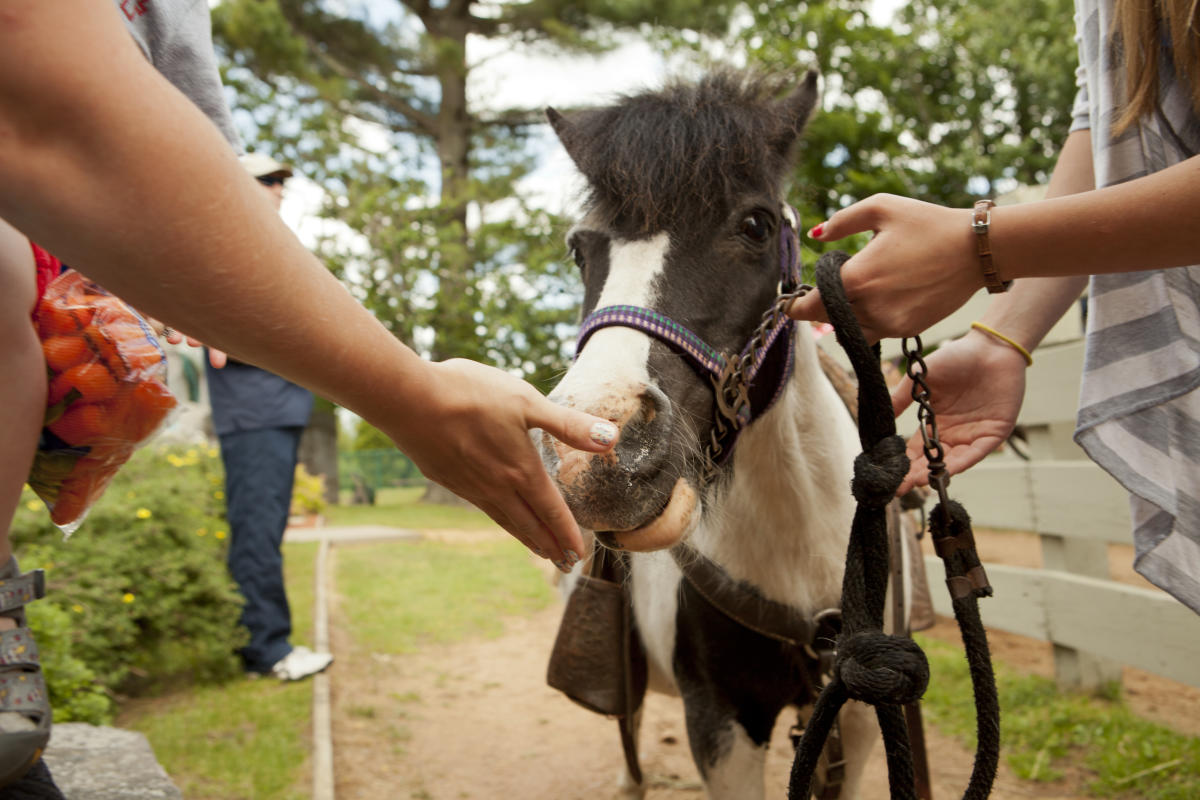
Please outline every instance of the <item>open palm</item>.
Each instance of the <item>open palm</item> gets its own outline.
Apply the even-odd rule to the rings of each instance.
[[[950,475],[958,474],[977,463],[1003,443],[1012,432],[1022,404],[1025,387],[1025,362],[1017,352],[978,334],[970,334],[940,348],[924,359],[928,370],[925,379],[930,391],[929,402],[935,415],[947,470]],[[907,453],[912,465],[897,494],[903,494],[916,485],[928,485],[929,463],[924,453],[921,433],[919,429],[907,440]],[[912,404],[912,380],[906,377],[892,391],[893,408],[897,416]]]

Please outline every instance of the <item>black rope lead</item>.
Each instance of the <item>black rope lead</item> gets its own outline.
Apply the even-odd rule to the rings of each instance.
[[[858,378],[859,436],[863,451],[856,459],[851,490],[858,503],[851,531],[842,594],[843,629],[839,637],[833,677],[819,697],[797,749],[789,784],[789,800],[808,800],[818,759],[838,712],[849,698],[874,705],[884,741],[892,800],[916,800],[913,764],[903,706],[920,698],[928,685],[930,667],[922,650],[908,637],[883,633],[884,600],[888,577],[888,546],[886,532],[886,508],[909,469],[904,440],[897,435],[890,396],[880,368],[879,348],[867,345],[845,295],[839,268],[850,256],[833,251],[822,256],[816,267],[817,281],[826,312]],[[986,640],[975,600],[982,571],[970,537],[969,520],[959,505],[951,501],[949,513],[942,514],[940,504],[932,516],[949,527],[930,526],[936,543],[940,533],[956,563],[953,587],[966,594],[953,602],[966,645],[979,715],[979,751],[965,799],[981,800],[989,795],[998,757],[998,706]]]

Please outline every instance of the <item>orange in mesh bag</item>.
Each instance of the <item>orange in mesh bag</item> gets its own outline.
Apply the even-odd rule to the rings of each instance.
[[[47,505],[53,522],[68,533],[74,530],[133,451],[156,431],[177,403],[166,385],[166,356],[148,325],[132,309],[74,270],[67,270],[50,282],[34,313],[46,361],[49,386],[43,432],[27,483]]]

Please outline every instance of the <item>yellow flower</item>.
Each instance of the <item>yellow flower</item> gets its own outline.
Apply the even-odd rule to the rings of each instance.
[[[219,530],[214,533],[215,538],[222,539],[226,538],[226,532],[222,530]]]
[[[209,448],[206,453],[210,459],[216,459],[219,455],[219,450],[216,448]]]
[[[143,507],[136,510],[136,517],[139,519],[147,519],[151,517],[153,513],[148,509]]]
[[[199,455],[196,449],[189,449],[186,453],[186,457],[189,459],[196,459]]]
[[[183,459],[173,453],[169,453],[166,458],[169,463],[178,468],[184,465]]]
[[[122,600],[125,604],[130,604],[134,602],[135,597],[132,593],[128,593],[128,592],[123,595]]]
[[[31,511],[36,511],[40,508],[41,504],[38,500],[31,500],[26,503],[26,508]]]
[[[196,535],[199,536],[204,536],[208,533],[207,532],[206,528],[200,528],[196,530]]]
[[[225,494],[222,490],[214,491],[213,496],[214,498],[220,500],[225,498]]]
[[[72,610],[76,613],[82,613],[84,610],[83,606],[79,604],[72,605]]]

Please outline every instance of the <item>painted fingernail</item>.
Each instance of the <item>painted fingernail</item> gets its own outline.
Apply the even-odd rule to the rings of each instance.
[[[571,571],[571,567],[567,565],[566,561],[561,560],[552,562],[557,569],[561,572],[565,573],[569,573]]]
[[[569,567],[572,567],[580,561],[579,555],[571,549],[564,549],[564,553],[566,557],[565,560]]]
[[[541,558],[548,558],[548,554],[545,550],[540,547],[533,545],[529,545],[529,549],[536,555]]]
[[[818,238],[822,235],[824,223],[820,223],[811,229],[809,233],[810,238]]]
[[[597,444],[604,445],[609,445],[613,443],[617,437],[618,429],[612,422],[602,421],[594,424],[590,431],[590,439]]]

